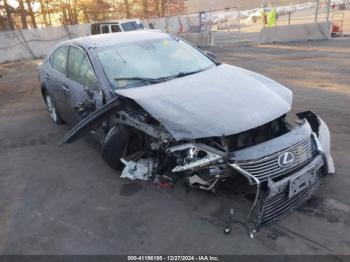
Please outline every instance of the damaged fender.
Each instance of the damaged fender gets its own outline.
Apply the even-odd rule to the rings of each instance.
[[[299,113],[298,112],[297,117],[300,119],[305,119],[308,121],[314,132],[317,145],[319,151],[322,152],[326,166],[327,172],[329,174],[334,174],[335,172],[335,168],[333,159],[331,155],[331,138],[329,129],[325,122],[317,115],[314,113],[310,111],[307,111]]]
[[[331,140],[330,133],[329,129],[325,122],[320,118],[318,118],[320,122],[319,131],[319,137],[318,137],[323,150],[323,153],[326,161],[328,173],[330,174],[334,174],[335,172],[335,168],[333,159],[331,155],[330,144]]]

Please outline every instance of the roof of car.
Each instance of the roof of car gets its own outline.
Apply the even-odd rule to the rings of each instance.
[[[121,23],[132,22],[136,21],[139,22],[143,22],[139,19],[123,19],[121,20],[109,20],[98,22],[92,23],[91,25],[109,24],[117,24]]]
[[[91,35],[70,40],[62,42],[60,45],[65,44],[77,44],[86,48],[93,47],[102,47],[109,46],[122,43],[129,43],[148,40],[156,39],[160,39],[164,38],[169,37],[169,35],[160,31],[156,30],[141,30],[139,31],[122,32],[105,34]]]

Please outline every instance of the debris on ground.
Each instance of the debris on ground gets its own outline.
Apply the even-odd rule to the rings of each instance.
[[[121,159],[121,160],[125,165],[125,167],[122,172],[121,178],[126,178],[132,180],[136,180],[136,179],[148,181],[152,173],[155,166],[154,160],[152,159],[142,159],[135,161],[126,161],[125,159]]]

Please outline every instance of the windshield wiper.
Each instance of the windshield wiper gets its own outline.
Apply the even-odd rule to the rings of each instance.
[[[166,77],[158,78],[152,78],[136,77],[123,77],[119,78],[114,78],[115,81],[124,81],[122,80],[131,81],[140,81],[152,83],[152,84],[159,83],[166,81],[170,78]]]
[[[211,68],[213,66],[209,66],[209,67],[202,69],[190,72],[181,72],[176,75],[172,76],[172,78],[179,78],[184,77],[190,75],[191,75],[205,71]]]
[[[175,75],[168,76],[164,77],[156,78],[135,77],[126,77],[114,78],[115,81],[120,81],[124,80],[129,81],[138,81],[147,82],[153,84],[159,83],[171,80],[177,78],[179,78],[194,74],[205,71],[211,68],[213,66],[209,66],[209,67],[202,69],[190,72],[181,72]]]

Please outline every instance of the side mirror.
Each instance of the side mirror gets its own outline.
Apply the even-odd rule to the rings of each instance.
[[[214,60],[216,60],[216,55],[213,53],[209,51],[204,51],[205,54],[210,58]]]

